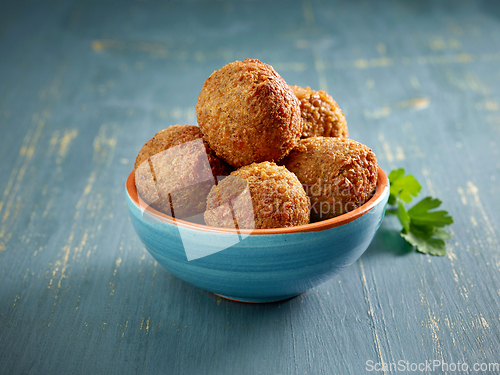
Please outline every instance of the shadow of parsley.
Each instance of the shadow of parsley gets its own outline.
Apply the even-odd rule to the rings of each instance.
[[[415,252],[415,248],[404,239],[400,234],[400,225],[396,217],[386,216],[381,224],[381,225],[371,244],[363,255],[363,257],[368,256],[385,254],[386,255],[404,256]]]

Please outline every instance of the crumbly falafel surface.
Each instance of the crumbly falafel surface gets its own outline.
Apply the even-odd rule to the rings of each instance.
[[[136,187],[141,198],[152,207],[168,215],[179,218],[187,218],[202,213],[206,206],[206,197],[211,188],[217,182],[217,176],[225,176],[229,174],[230,168],[225,162],[218,158],[203,140],[198,127],[191,125],[175,125],[161,131],[145,144],[138,154],[135,164]]]
[[[353,210],[362,205],[371,198],[376,188],[378,167],[376,157],[370,148],[351,139],[326,137],[313,137],[303,139],[284,161],[285,167],[295,174],[303,185],[311,201],[311,221],[323,220],[338,216]]]
[[[199,127],[192,125],[172,125],[165,129],[161,130],[157,133],[149,140],[146,142],[139,152],[135,162],[134,167],[136,169],[145,161],[152,156],[167,149],[202,137]]]
[[[295,85],[291,87],[300,102],[301,113],[304,123],[303,127],[302,138],[318,136],[333,137],[340,137],[347,138],[349,134],[345,117],[337,103],[327,92],[320,90],[319,91],[311,90],[310,87],[303,88]]]
[[[300,182],[295,175],[282,166],[278,166],[274,163],[262,162],[245,166],[233,172],[216,186],[212,188],[207,198],[207,209],[205,213],[205,221],[207,225],[219,227],[246,229],[259,229],[289,227],[308,224],[310,213],[310,202]]]
[[[211,74],[207,79],[199,95],[196,107],[197,120],[205,139],[218,156],[235,167],[245,166],[254,162],[277,161],[284,157],[297,143],[302,133],[303,125],[299,102],[292,90],[275,70],[271,66],[256,59],[246,59],[228,64]]]

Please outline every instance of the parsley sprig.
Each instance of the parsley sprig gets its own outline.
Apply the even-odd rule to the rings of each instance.
[[[405,170],[401,168],[393,171],[389,174],[390,188],[390,194],[388,204],[392,206],[386,212],[397,216],[403,227],[400,233],[403,238],[420,252],[427,254],[442,256],[446,255],[445,240],[451,238],[450,234],[444,227],[453,223],[453,219],[447,211],[442,210],[434,211],[442,204],[441,200],[429,196],[424,198],[407,210],[404,203],[409,203],[420,193],[421,187],[420,183],[411,175],[405,175]]]

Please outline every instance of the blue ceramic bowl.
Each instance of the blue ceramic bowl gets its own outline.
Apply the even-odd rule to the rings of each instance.
[[[357,260],[369,246],[383,219],[389,194],[389,186],[386,174],[379,167],[377,188],[373,197],[361,207],[341,216],[315,223],[289,228],[244,230],[211,227],[175,219],[151,209],[138,197],[133,171],[128,177],[126,187],[127,204],[133,225],[145,247],[160,264],[177,277],[195,286],[233,300],[248,302],[271,302],[291,298],[326,281]]]

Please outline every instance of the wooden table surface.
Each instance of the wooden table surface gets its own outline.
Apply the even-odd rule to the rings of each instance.
[[[319,374],[409,373],[393,367],[400,362],[417,365],[431,361],[468,364],[469,371],[424,368],[413,373],[500,373],[494,370],[472,371],[473,364],[500,363],[500,266],[498,225],[500,221],[500,3],[492,1],[348,1],[120,1],[1,1],[0,12],[0,374]],[[396,219],[388,216],[365,255],[341,274],[302,295],[282,303],[249,305],[224,300],[179,280],[156,263],[141,244],[131,224],[125,204],[124,183],[142,144],[159,130],[176,123],[197,123],[194,108],[205,77],[228,62],[254,57],[274,66],[288,83],[328,90],[346,113],[351,137],[372,147],[385,171],[402,166],[424,183],[422,195],[440,196],[455,219],[446,257],[433,257],[414,252],[399,235]]]

